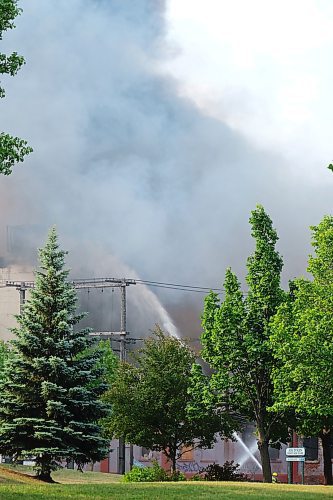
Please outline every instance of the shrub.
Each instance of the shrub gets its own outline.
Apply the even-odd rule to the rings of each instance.
[[[205,474],[200,478],[209,481],[243,481],[247,480],[247,475],[236,471],[240,465],[237,462],[235,465],[234,461],[226,461],[222,466],[218,464],[214,463],[201,470],[199,474]]]
[[[134,466],[131,471],[125,474],[123,480],[126,482],[160,482],[169,481],[170,478],[165,470],[154,460],[152,467],[143,467]]]
[[[198,472],[192,476],[189,480],[192,481],[201,481],[205,480],[205,476],[201,473],[203,472]]]
[[[148,482],[150,481],[149,474],[149,468],[147,467],[143,467],[133,466],[131,470],[124,475],[123,480],[125,482]]]
[[[174,482],[185,481],[186,481],[186,476],[182,472],[177,470],[178,471],[173,472],[169,477],[169,480]]]

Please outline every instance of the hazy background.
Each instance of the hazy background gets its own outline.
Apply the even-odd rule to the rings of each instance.
[[[332,175],[325,167],[331,161],[332,95],[333,5],[327,1],[277,2],[273,1],[179,0],[21,0],[23,11],[15,30],[5,35],[0,51],[16,50],[26,57],[26,65],[14,79],[3,79],[8,94],[1,104],[0,129],[26,138],[35,150],[23,166],[17,166],[10,178],[0,177],[1,227],[10,226],[20,242],[10,262],[35,261],[34,249],[43,243],[49,226],[56,224],[63,246],[70,251],[68,260],[74,278],[113,276],[214,287],[221,285],[226,267],[231,265],[243,280],[246,258],[253,248],[247,219],[257,203],[263,204],[272,217],[280,236],[279,248],[285,260],[284,281],[304,272],[310,247],[309,226],[331,211]],[[157,296],[182,334],[191,337],[200,331],[199,317],[203,295],[156,288]],[[170,320],[152,293],[139,286],[129,288],[129,329],[141,335],[159,321],[167,328]],[[110,290],[93,292],[82,297],[83,308],[94,310],[91,319],[93,328],[117,328],[110,312],[118,306]]]

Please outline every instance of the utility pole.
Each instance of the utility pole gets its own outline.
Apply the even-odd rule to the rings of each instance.
[[[126,359],[126,334],[127,336],[126,325],[126,280],[122,280],[121,287],[121,310],[120,333],[120,361],[125,363]],[[126,464],[126,445],[124,436],[119,438],[118,457],[118,474],[125,474]]]
[[[23,310],[26,299],[26,290],[34,288],[34,282],[30,281],[25,282],[23,281],[6,281],[5,286],[8,287],[14,287],[19,291],[20,297],[20,316],[23,312]]]
[[[119,335],[120,349],[120,362],[126,362],[126,347],[128,342],[127,335],[128,335],[127,328],[127,315],[126,292],[126,287],[133,284],[136,284],[135,280],[126,279],[124,278],[120,279],[106,278],[98,281],[98,283],[93,283],[93,286],[101,287],[100,281],[109,286],[116,287],[120,287],[121,297],[120,326],[120,332],[101,332],[92,335],[106,338],[109,333],[111,334],[110,339],[115,335]],[[125,437],[120,437],[118,444],[118,473],[124,475],[126,470],[126,448]],[[133,465],[133,445],[130,444],[130,470]],[[90,284],[86,281],[80,283],[80,288],[85,287],[89,287]],[[74,282],[75,286],[78,286],[78,282]]]
[[[126,341],[127,329],[126,331],[127,323],[126,325],[127,321],[126,312],[127,314],[126,305],[126,286],[128,286],[125,279],[123,279],[121,285],[121,307],[120,330],[120,361],[125,363],[126,359]]]
[[[126,294],[126,287],[133,284],[136,284],[135,280],[125,279],[105,278],[101,280],[97,280],[92,284],[90,280],[86,280],[79,282],[73,282],[74,286],[82,288],[98,287],[104,286],[120,287],[121,297],[120,328],[120,332],[101,332],[92,333],[92,335],[106,338],[109,333],[111,334],[110,339],[115,335],[119,335],[120,347],[120,362],[126,362],[126,346],[128,342],[127,337],[128,334],[127,329],[127,317]],[[125,437],[120,437],[118,444],[118,473],[124,475],[126,468],[126,448]],[[130,469],[133,465],[133,445],[130,444]]]

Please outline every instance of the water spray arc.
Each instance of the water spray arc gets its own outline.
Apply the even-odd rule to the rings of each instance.
[[[245,452],[245,456],[246,454],[249,459],[252,459],[259,468],[261,470],[262,470],[262,466],[253,453],[244,442],[240,436],[235,432],[233,432],[233,436],[239,443],[242,447]],[[246,459],[245,457],[245,460],[240,460],[240,465],[242,465],[245,463]]]

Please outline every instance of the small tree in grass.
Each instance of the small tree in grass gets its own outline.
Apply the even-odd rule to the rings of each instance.
[[[176,470],[176,462],[181,456],[185,449],[198,447],[210,447],[215,441],[216,432],[220,432],[227,438],[232,431],[230,419],[225,413],[214,412],[212,407],[204,401],[205,378],[199,365],[195,364],[195,356],[187,346],[178,339],[167,335],[157,326],[153,337],[147,339],[143,347],[135,358],[136,366],[126,363],[120,364],[114,383],[105,398],[112,404],[111,417],[105,421],[105,426],[112,436],[117,437],[124,436],[128,442],[157,451],[163,451],[170,461],[172,472]]]
[[[59,248],[55,229],[51,229],[45,249],[40,250],[40,271],[37,272],[35,285],[21,315],[17,317],[19,325],[14,331],[17,337],[14,341],[14,355],[9,358],[6,364],[0,400],[0,452],[14,456],[31,455],[36,456],[36,468],[39,478],[46,481],[51,481],[51,472],[58,467],[63,459],[72,459],[81,467],[85,463],[102,459],[107,454],[108,442],[100,436],[99,419],[107,415],[107,407],[99,398],[106,388],[101,379],[103,374],[99,349],[89,349],[91,342],[87,335],[87,330],[76,331],[74,327],[83,316],[76,314],[76,293],[73,285],[67,281],[68,271],[64,269],[64,257],[66,253]]]

